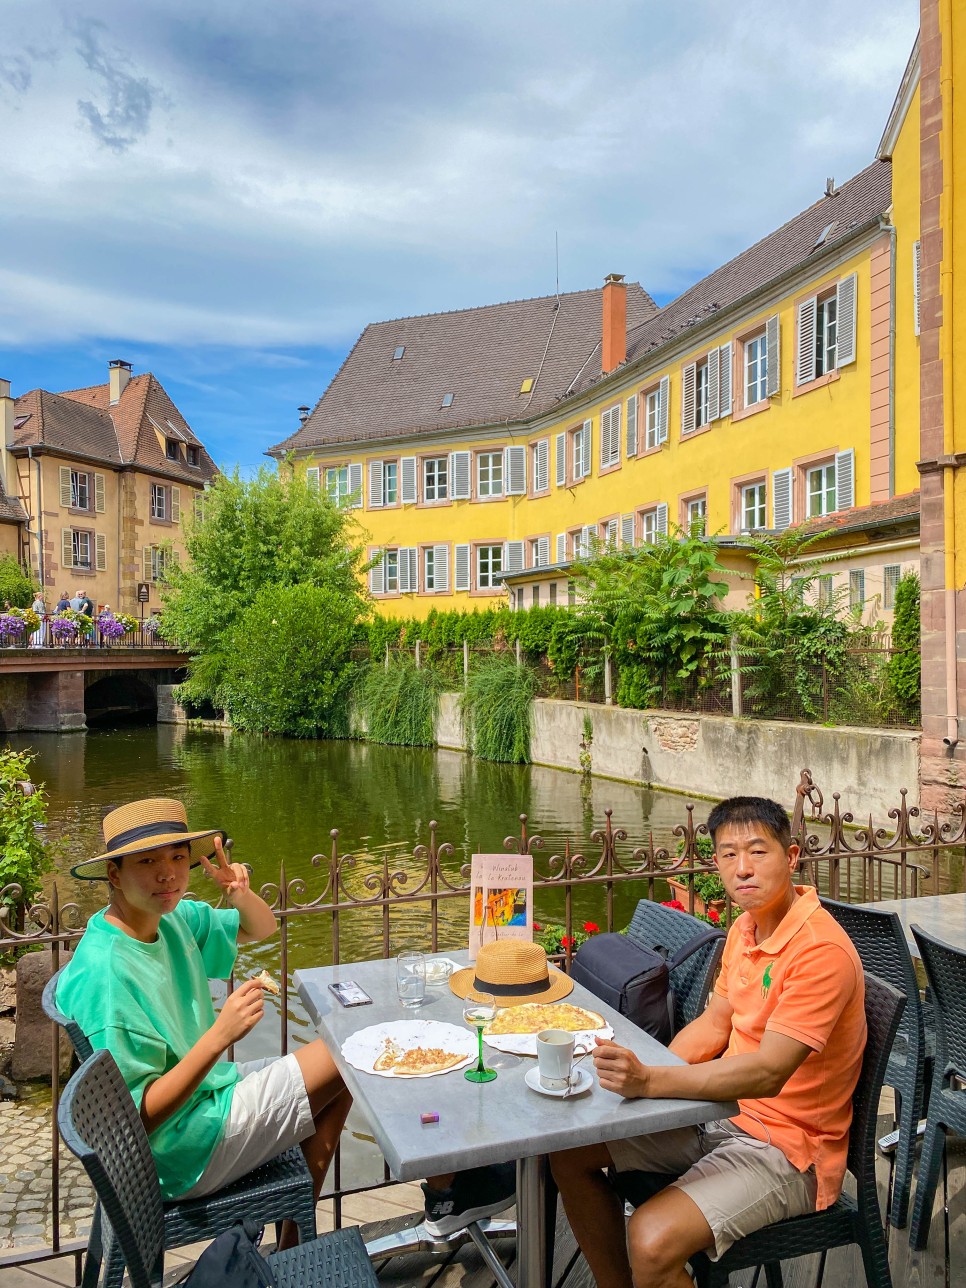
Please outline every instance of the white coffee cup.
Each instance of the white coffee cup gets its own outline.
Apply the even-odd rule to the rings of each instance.
[[[549,1090],[560,1090],[569,1087],[574,1053],[575,1041],[575,1033],[547,1028],[536,1035],[536,1045],[540,1085]]]

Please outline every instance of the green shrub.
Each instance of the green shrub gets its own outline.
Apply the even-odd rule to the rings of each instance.
[[[916,573],[908,573],[900,579],[896,592],[892,639],[893,648],[897,650],[889,662],[889,679],[900,713],[911,723],[917,723],[920,713],[921,689],[920,598],[920,582]]]
[[[517,665],[511,657],[497,655],[484,659],[471,668],[468,684],[461,698],[460,707],[465,730],[475,755],[480,759],[508,763],[529,763],[535,675],[527,665]]]
[[[11,607],[27,608],[31,605],[34,595],[34,582],[28,571],[11,554],[0,555],[0,608],[8,601]]]
[[[42,787],[35,787],[31,794],[25,796],[19,784],[30,781],[30,767],[34,757],[30,752],[18,752],[8,748],[0,751],[0,890],[14,884],[21,886],[24,904],[29,905],[39,892],[42,876],[52,865],[47,849],[38,831],[47,822],[47,801]],[[3,901],[10,905],[16,901],[8,896]]]
[[[434,668],[428,665],[417,668],[414,659],[407,655],[397,655],[391,658],[388,668],[381,662],[375,662],[364,672],[355,692],[356,707],[366,724],[366,736],[370,741],[395,745],[426,746],[435,745],[436,720],[439,706],[440,680]]]

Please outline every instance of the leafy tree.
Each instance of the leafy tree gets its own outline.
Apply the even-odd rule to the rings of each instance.
[[[46,797],[42,787],[34,786],[32,793],[25,795],[19,784],[30,781],[30,767],[34,758],[32,754],[8,748],[0,751],[0,890],[13,884],[21,886],[24,904],[29,905],[39,892],[41,876],[52,867],[50,857],[38,831],[47,822],[47,806]],[[17,902],[9,896],[3,900],[9,904]]]
[[[918,722],[921,702],[921,657],[920,582],[916,574],[910,571],[900,579],[896,591],[892,637],[892,646],[896,650],[889,664],[889,680],[902,715],[911,723]]]
[[[28,608],[33,600],[35,584],[28,570],[24,567],[10,554],[0,555],[0,609],[7,601],[13,607]]]
[[[216,694],[217,704],[225,708],[236,727],[247,731],[303,737],[347,737],[349,694],[356,675],[350,653],[355,634],[359,601],[341,590],[309,584],[291,585],[268,584],[258,591],[246,612],[238,617],[222,651],[224,670]]]
[[[287,467],[275,472],[264,466],[252,479],[243,479],[238,473],[217,475],[195,514],[185,517],[184,537],[190,561],[182,568],[172,568],[164,595],[163,634],[192,655],[188,678],[182,688],[186,701],[224,706],[244,727],[270,729],[279,723],[271,710],[257,716],[250,661],[259,651],[267,695],[284,652],[300,664],[313,652],[321,674],[330,675],[334,649],[341,650],[347,622],[354,631],[369,609],[360,578],[366,562],[360,534],[351,516]],[[302,732],[325,723],[317,694],[306,709]],[[282,590],[303,587],[327,592],[327,596],[283,596]],[[287,636],[302,620],[311,631],[301,642]],[[323,602],[333,606],[331,629],[317,609]],[[281,612],[285,626],[271,624],[275,611]],[[288,711],[293,695],[280,694]],[[254,610],[260,605],[256,629]],[[260,639],[255,631],[267,627]]]

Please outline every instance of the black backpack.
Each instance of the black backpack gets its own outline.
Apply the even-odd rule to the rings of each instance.
[[[662,947],[646,948],[622,933],[605,933],[589,938],[576,952],[571,963],[571,978],[666,1046],[673,1035],[674,997],[670,984],[670,972],[711,941],[723,937],[721,930],[708,926],[705,931],[697,933],[674,954]]]

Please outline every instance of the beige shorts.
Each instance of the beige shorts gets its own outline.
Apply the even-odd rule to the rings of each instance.
[[[714,1249],[706,1251],[712,1260],[718,1260],[733,1243],[759,1229],[784,1218],[798,1216],[815,1210],[817,1186],[814,1168],[801,1173],[777,1147],[753,1137],[726,1121],[710,1123],[701,1128],[682,1128],[651,1135],[607,1142],[607,1147],[617,1171],[639,1170],[679,1176],[673,1184],[692,1199],[707,1220],[714,1237]]]
[[[195,1198],[218,1190],[312,1135],[316,1128],[300,1067],[293,1053],[284,1056],[237,1063],[240,1078],[234,1088],[228,1117],[205,1171],[193,1187],[178,1198]]]

